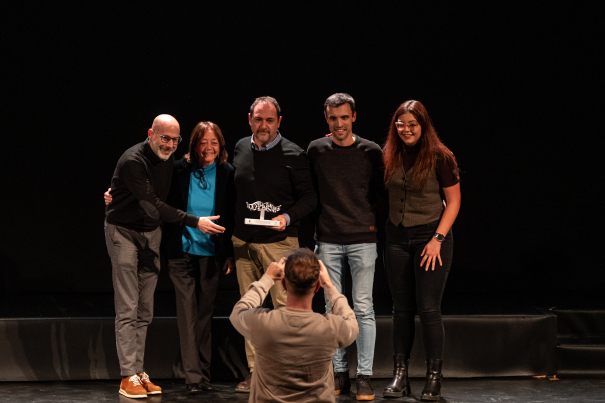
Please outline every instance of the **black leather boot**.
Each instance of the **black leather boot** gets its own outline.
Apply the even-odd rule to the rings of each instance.
[[[440,400],[440,396],[441,382],[443,378],[441,373],[442,363],[442,359],[427,359],[426,363],[427,363],[426,383],[421,396],[421,400],[434,401]]]
[[[394,360],[394,365],[393,378],[389,385],[384,389],[383,394],[384,397],[402,397],[404,394],[408,396],[411,392],[408,376],[409,359],[402,355],[398,354],[393,356]]]

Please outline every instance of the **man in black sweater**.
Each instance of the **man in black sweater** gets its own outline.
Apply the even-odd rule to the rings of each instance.
[[[224,232],[224,228],[211,222],[219,217],[196,217],[164,204],[170,187],[173,167],[173,154],[181,140],[179,124],[171,115],[159,115],[153,122],[152,128],[148,130],[148,139],[128,149],[119,160],[111,181],[111,193],[113,199],[106,209],[105,231],[106,243],[111,260],[116,316],[115,324],[116,342],[122,380],[119,393],[128,397],[139,398],[161,393],[161,388],[151,382],[143,367],[146,333],[153,316],[153,296],[160,268],[159,249],[161,238],[160,224],[164,221],[196,228],[208,234]]]
[[[241,139],[235,148],[233,165],[235,169],[234,176],[237,193],[235,227],[232,239],[240,292],[242,296],[247,292],[250,284],[260,279],[270,264],[277,261],[299,247],[297,230],[301,219],[315,209],[317,200],[313,187],[308,159],[304,150],[282,137],[278,130],[281,120],[281,110],[276,100],[271,97],[256,98],[250,109],[249,122],[252,132],[252,136]],[[246,352],[250,373],[236,388],[236,392],[250,392],[251,372],[254,368],[255,353],[250,341],[246,338]],[[277,281],[270,290],[271,298],[276,309],[284,307],[286,302],[286,294],[281,284]],[[258,219],[262,216],[267,220],[279,221],[279,226],[269,227],[245,224],[246,219]]]
[[[327,267],[332,283],[340,293],[344,293],[345,265],[348,260],[352,278],[352,293],[354,310],[359,326],[359,334],[357,338],[358,363],[357,370],[357,400],[373,400],[375,395],[370,380],[372,369],[376,329],[372,293],[377,247],[375,207],[379,198],[385,198],[385,189],[383,184],[382,151],[377,144],[352,133],[352,124],[356,119],[355,102],[349,94],[339,93],[329,96],[324,105],[325,116],[331,131],[331,135],[311,142],[307,149],[319,202],[316,217],[316,234],[318,259]],[[346,393],[351,388],[345,349],[341,347],[333,358],[335,394]],[[326,311],[330,312],[329,304],[326,298]]]

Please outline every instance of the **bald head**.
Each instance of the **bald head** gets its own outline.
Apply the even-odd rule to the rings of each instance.
[[[172,153],[176,150],[180,136],[180,127],[178,121],[173,116],[166,114],[161,114],[154,119],[151,129],[148,130],[148,135],[149,143],[154,153],[164,160],[168,159]]]
[[[156,117],[153,122],[152,126],[152,130],[163,133],[163,130],[168,129],[176,130],[177,133],[180,133],[180,127],[178,122],[173,116],[166,114],[161,114]]]

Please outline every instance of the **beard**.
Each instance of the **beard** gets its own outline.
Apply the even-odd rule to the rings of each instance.
[[[150,145],[155,154],[161,159],[165,161],[169,159],[169,158],[176,149],[176,147],[166,145],[157,143],[155,142],[150,142]]]
[[[255,136],[260,139],[262,138],[263,140],[271,137],[271,132],[269,131],[260,131],[256,133],[255,132]]]

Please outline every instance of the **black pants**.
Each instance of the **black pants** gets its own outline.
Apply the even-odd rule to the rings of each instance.
[[[391,221],[387,220],[386,231],[385,266],[394,305],[393,316],[393,339],[394,353],[410,357],[412,347],[414,339],[415,327],[414,319],[417,311],[421,322],[423,341],[426,357],[439,359],[443,358],[444,344],[444,332],[441,314],[441,302],[445,285],[451,265],[453,253],[453,240],[451,228],[442,244],[440,254],[444,266],[436,262],[434,272],[430,268],[426,271],[426,263],[421,268],[420,263],[423,258],[421,254],[424,248],[434,235],[438,226],[438,221],[424,225],[412,227],[395,226]]]
[[[169,274],[175,286],[177,315],[182,361],[185,374],[186,383],[199,383],[203,379],[210,380],[211,344],[211,327],[215,301],[218,286],[220,271],[213,256],[199,256],[183,253],[183,257],[178,259],[170,259],[168,263]]]

